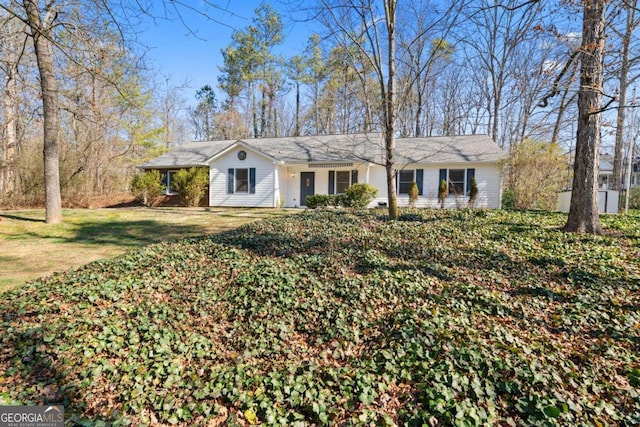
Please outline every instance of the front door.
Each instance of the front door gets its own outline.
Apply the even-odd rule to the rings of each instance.
[[[315,172],[302,172],[300,176],[301,176],[301,185],[300,202],[300,206],[306,206],[306,197],[310,196],[315,194]]]

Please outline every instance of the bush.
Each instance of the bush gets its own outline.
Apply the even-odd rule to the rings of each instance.
[[[505,165],[506,186],[512,191],[513,199],[513,204],[512,208],[520,210],[539,209],[552,211],[556,209],[558,194],[567,184],[567,160],[562,149],[558,144],[526,139],[511,150],[511,154]]]
[[[140,200],[144,205],[148,206],[152,204],[155,199],[161,195],[164,188],[161,177],[161,173],[157,170],[149,171],[134,176],[131,182],[130,187],[131,191],[136,199]]]
[[[352,185],[346,189],[342,202],[343,206],[352,208],[361,209],[367,207],[378,194],[378,189],[368,184],[360,183]]]
[[[503,191],[501,203],[501,208],[507,210],[511,210],[515,209],[515,195],[512,189],[506,189]]]
[[[414,207],[416,202],[417,202],[419,195],[419,189],[416,182],[415,181],[410,184],[410,186],[408,191],[409,201],[409,205],[410,207]]]
[[[477,183],[475,179],[475,177],[471,177],[470,181],[469,200],[468,204],[471,209],[474,205],[477,197],[478,192],[478,188]]]
[[[324,207],[340,207],[340,206],[359,209],[366,208],[378,194],[378,189],[368,184],[354,184],[345,190],[345,194],[333,195],[325,195],[319,194],[306,197],[305,201],[308,208],[312,209]]]
[[[313,209],[319,208],[321,207],[338,206],[340,205],[339,201],[339,197],[336,195],[312,195],[306,197],[305,201],[308,208]]]
[[[441,208],[444,208],[444,202],[446,198],[448,193],[448,189],[446,180],[442,179],[440,183],[438,190],[438,200],[441,206]]]
[[[640,209],[640,187],[635,187],[630,189],[629,202],[629,208],[632,209]],[[621,198],[623,196],[622,192],[621,194]]]
[[[185,200],[188,206],[193,207],[197,207],[205,192],[209,179],[208,168],[193,168],[178,170],[173,176],[172,186]]]

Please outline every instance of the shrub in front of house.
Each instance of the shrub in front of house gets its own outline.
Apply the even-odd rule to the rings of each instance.
[[[409,201],[409,205],[410,207],[414,207],[419,197],[419,189],[417,184],[414,180],[410,185],[408,192]]]
[[[359,209],[367,207],[378,194],[378,189],[368,184],[353,184],[345,190],[345,194],[329,195],[322,194],[307,196],[305,200],[307,207],[311,209],[326,207],[345,207]]]
[[[152,171],[148,171],[134,176],[131,182],[130,187],[132,194],[146,206],[150,206],[154,201],[158,197],[162,194],[163,188],[160,171],[156,170]]]
[[[501,202],[501,208],[507,210],[511,210],[515,209],[515,195],[512,189],[506,188],[503,192]]]
[[[173,175],[173,186],[178,193],[184,198],[188,206],[193,207],[197,207],[205,192],[209,180],[209,176],[207,168],[197,168],[184,169],[180,170]]]
[[[308,208],[313,209],[325,207],[332,207],[339,206],[339,199],[338,195],[325,195],[320,194],[316,195],[311,195],[306,197],[305,201]]]
[[[367,207],[377,196],[379,190],[369,184],[361,183],[356,183],[347,188],[345,191],[342,202],[343,206],[352,208],[361,209]]]
[[[438,200],[442,209],[444,208],[444,203],[448,193],[448,189],[446,180],[442,179],[439,185],[438,192]]]
[[[468,203],[468,207],[473,208],[478,194],[478,188],[477,183],[475,179],[475,177],[471,177],[470,182],[469,199]]]

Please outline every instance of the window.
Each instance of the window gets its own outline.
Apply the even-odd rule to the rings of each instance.
[[[230,194],[255,194],[256,169],[255,168],[228,168],[227,192]]]
[[[337,171],[329,170],[329,176],[328,189],[329,194],[344,194],[347,188],[353,184],[358,182],[358,170],[342,171]]]
[[[396,174],[398,194],[408,194],[412,183],[416,182],[418,189],[418,194],[421,195],[423,194],[423,181],[424,169],[408,170],[401,170]]]
[[[350,171],[336,171],[336,177],[335,194],[343,194],[350,185]]]
[[[449,194],[457,195],[461,195],[465,194],[465,169],[449,169],[449,177],[448,181],[449,189]]]
[[[469,168],[467,169],[440,169],[439,174],[439,183],[443,180],[448,184],[448,194],[457,196],[464,195],[469,195],[469,191],[471,186],[471,180],[475,175],[475,168]]]
[[[235,169],[235,193],[249,193],[249,173],[248,169]]]
[[[171,171],[163,171],[161,174],[161,181],[163,186],[164,184],[164,194],[167,195],[173,195],[178,194],[176,190],[172,187],[173,177],[177,171],[173,170],[169,170]]]
[[[400,170],[398,177],[399,182],[398,187],[399,189],[398,194],[408,194],[410,189],[411,183],[415,181],[414,176],[415,170]]]

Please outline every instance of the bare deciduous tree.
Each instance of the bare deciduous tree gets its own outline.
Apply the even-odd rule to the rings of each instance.
[[[584,0],[583,5],[584,11],[583,22],[581,56],[580,85],[578,100],[578,125],[573,183],[569,214],[567,222],[564,228],[566,231],[597,234],[601,233],[601,229],[598,211],[598,183],[600,136],[602,109],[603,77],[603,62],[605,39],[605,6],[606,0]]]
[[[467,20],[466,31],[458,34],[461,44],[467,45],[469,62],[476,64],[474,71],[480,74],[476,80],[482,85],[477,90],[485,89],[483,97],[486,101],[487,122],[490,136],[503,148],[507,148],[510,135],[501,132],[502,126],[501,119],[509,84],[514,74],[520,72],[514,62],[518,57],[517,52],[532,39],[534,26],[540,19],[540,5],[538,1],[524,2],[517,0],[509,0],[498,4],[492,1],[480,0],[469,3],[465,8],[464,13]]]
[[[624,29],[621,35],[620,68],[618,78],[619,84],[616,129],[613,171],[613,179],[612,190],[621,190],[624,161],[623,163],[623,155],[624,135],[627,107],[627,93],[628,87],[631,82],[630,75],[630,70],[634,62],[637,62],[638,58],[631,58],[631,40],[634,33],[640,24],[640,19],[636,18],[637,6],[637,0],[628,0],[621,5],[626,14]],[[638,75],[632,78],[637,79]]]
[[[324,15],[324,22],[332,34],[337,34],[341,36],[337,41],[344,40],[351,42],[351,46],[344,46],[347,52],[352,52],[349,57],[352,64],[366,63],[370,67],[375,78],[377,90],[381,104],[380,122],[384,141],[385,163],[388,200],[388,212],[390,220],[396,220],[399,215],[396,191],[396,172],[395,141],[397,110],[396,83],[396,0],[384,0],[380,3],[385,10],[381,11],[375,6],[379,3],[371,0],[351,0],[336,2],[329,0],[322,0]]]

